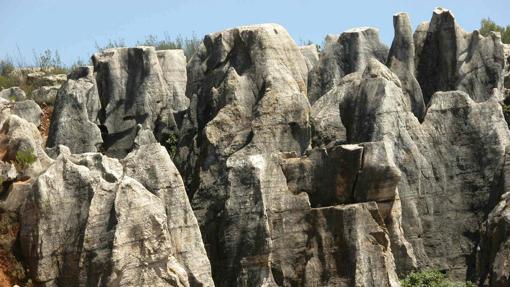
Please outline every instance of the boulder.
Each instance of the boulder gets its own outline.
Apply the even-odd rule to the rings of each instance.
[[[17,87],[12,87],[10,88],[1,90],[0,93],[0,98],[13,102],[23,101],[27,99],[25,93],[21,88]]]
[[[59,85],[55,85],[57,86],[43,86],[38,88],[33,91],[32,92],[30,96],[37,104],[42,105],[54,105],[57,96],[58,90],[59,90],[61,86]]]

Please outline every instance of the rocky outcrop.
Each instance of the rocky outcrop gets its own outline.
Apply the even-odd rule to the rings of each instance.
[[[187,92],[192,104],[185,120],[183,139],[180,144],[179,153],[181,171],[188,176],[187,182],[188,192],[192,197],[192,204],[203,233],[204,241],[210,257],[216,284],[220,286],[257,286],[274,282],[272,272],[282,273],[282,280],[297,280],[297,263],[286,263],[301,255],[272,246],[285,245],[283,236],[271,244],[272,235],[267,225],[271,220],[258,220],[268,212],[266,208],[273,210],[280,218],[288,213],[289,220],[296,223],[305,215],[293,210],[308,207],[306,197],[288,194],[284,190],[285,179],[272,158],[272,154],[282,151],[294,151],[301,154],[308,148],[310,136],[309,112],[310,107],[306,98],[307,72],[306,61],[286,31],[280,25],[269,24],[257,26],[247,26],[207,35],[201,48],[188,64],[188,85]],[[297,241],[296,249],[303,249],[307,238],[302,234]],[[291,206],[282,206],[277,203],[285,198],[296,202]],[[263,198],[277,192],[282,198],[275,201]],[[271,266],[270,256],[283,262]],[[281,252],[286,256],[276,255],[272,252]],[[300,224],[292,229],[303,229]],[[265,207],[269,204],[275,207]]]
[[[33,91],[32,92],[30,97],[37,103],[40,105],[54,105],[55,103],[58,92],[61,86],[60,85],[56,85],[54,86],[43,86],[38,88]]]
[[[200,233],[185,194],[180,177],[164,148],[157,144],[143,147],[147,152],[136,150],[125,159],[124,167],[118,160],[92,153],[72,155],[64,150],[55,161],[37,180],[22,210],[20,240],[23,254],[35,283],[48,286],[107,285],[132,286],[148,285],[155,286],[213,286],[208,261],[200,240]],[[143,162],[137,159],[143,156]],[[188,260],[193,255],[194,261]]]
[[[397,75],[401,83],[403,92],[409,99],[412,111],[419,120],[422,120],[425,115],[426,108],[421,88],[414,75],[415,65],[414,59],[415,57],[415,50],[411,23],[408,15],[404,13],[401,13],[394,15],[393,20],[395,35],[389,54],[387,64],[391,71]]]
[[[402,206],[402,226],[405,236],[412,244],[418,263],[423,266],[427,265],[451,271],[453,277],[464,278],[467,266],[473,267],[473,253],[483,216],[484,207],[487,206],[498,167],[503,159],[505,148],[509,143],[510,135],[503,118],[499,105],[494,102],[475,103],[465,92],[448,92],[436,93],[432,98],[427,113],[422,124],[415,118],[396,77],[382,64],[372,61],[365,71],[359,94],[348,106],[342,109],[353,111],[342,119],[347,129],[348,141],[353,142],[377,141],[382,140],[388,143],[395,163],[403,174],[398,186]],[[449,141],[454,137],[456,142]]]
[[[510,254],[510,193],[505,193],[501,198],[501,200],[490,213],[482,231],[482,235],[478,257],[478,266],[481,278],[480,283],[486,284],[483,286],[499,287],[508,286],[510,283],[510,270],[508,269]]]
[[[160,142],[166,142],[169,136],[177,131],[177,126],[174,115],[186,108],[188,100],[184,97],[183,89],[186,78],[184,65],[185,59],[182,52],[162,51],[157,52],[153,47],[139,47],[135,48],[119,48],[106,50],[93,56],[94,67],[101,105],[99,117],[103,134],[103,148],[108,155],[119,157],[125,156],[133,147],[133,142],[137,134],[137,125],[141,125],[143,129],[151,130]]]
[[[0,98],[13,102],[23,101],[26,100],[26,95],[24,91],[18,87],[11,87],[13,88],[4,89],[0,91]]]
[[[400,286],[395,270],[389,239],[376,204],[372,202],[370,203],[347,205],[313,209],[311,214],[313,227],[315,226],[317,233],[311,243],[313,252],[311,259],[307,262],[306,273],[306,286]]]
[[[0,195],[0,210],[21,227],[17,243],[9,242],[9,249],[25,264],[35,285],[48,286],[361,286],[400,286],[398,278],[420,269],[438,269],[459,280],[472,280],[488,286],[508,286],[508,166],[510,135],[499,101],[504,93],[504,47],[496,34],[485,37],[460,30],[449,10],[436,9],[430,22],[420,24],[413,36],[409,17],[402,12],[394,16],[395,37],[390,50],[379,41],[377,29],[357,28],[328,38],[319,56],[315,46],[298,47],[284,28],[276,24],[245,26],[207,35],[187,65],[182,50],[157,51],[151,47],[108,49],[93,56],[94,67],[82,67],[72,72],[57,94],[46,151],[36,126],[36,112],[18,112],[30,101],[1,98],[0,169],[5,191]]]
[[[433,94],[438,91],[445,91],[460,90],[465,92],[474,100],[478,102],[487,100],[492,97],[501,100],[501,95],[493,89],[501,89],[503,82],[503,70],[504,64],[503,47],[500,36],[494,33],[486,37],[482,37],[477,30],[472,33],[464,32],[457,24],[453,15],[448,9],[436,8],[430,23],[421,25],[415,37],[416,55],[416,68],[417,78],[423,91],[425,103],[429,103]],[[428,30],[425,36],[424,29]]]
[[[100,130],[98,126],[99,122],[99,113],[101,105],[93,72],[92,67],[83,67],[70,74],[69,79],[62,87],[58,93],[51,121],[46,145],[50,148],[56,147],[59,145],[64,145],[68,147],[72,153],[96,152],[103,142]]]
[[[320,57],[320,64],[312,75],[309,97],[311,104],[314,104],[316,100],[326,93],[332,88],[336,86],[339,80],[346,75],[356,72],[362,72],[370,59],[374,58],[385,63],[388,56],[388,49],[379,39],[379,34],[377,29],[364,27],[365,28],[357,28],[346,31],[339,36],[327,35],[325,42],[325,46]]]

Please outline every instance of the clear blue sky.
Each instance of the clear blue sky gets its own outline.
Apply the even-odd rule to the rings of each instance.
[[[28,64],[33,61],[33,51],[40,52],[46,49],[58,50],[64,62],[70,64],[79,58],[86,61],[95,50],[96,43],[103,45],[110,40],[124,39],[127,45],[133,45],[138,41],[143,41],[149,33],[163,39],[165,34],[189,36],[194,32],[201,38],[205,34],[241,25],[272,22],[282,24],[296,40],[310,40],[320,45],[326,34],[338,34],[350,28],[360,26],[370,26],[379,28],[383,41],[390,44],[393,37],[392,16],[395,12],[408,12],[415,28],[420,22],[430,20],[433,8],[439,6],[452,10],[461,26],[468,31],[478,28],[481,18],[489,17],[502,25],[510,24],[510,0],[382,0],[321,1],[291,0],[187,0],[146,0],[140,1],[118,0],[0,0],[0,58],[9,55],[15,59],[18,58],[17,46]]]

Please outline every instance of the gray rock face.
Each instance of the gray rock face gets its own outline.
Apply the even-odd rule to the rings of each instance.
[[[471,235],[477,235],[483,218],[482,211],[488,203],[497,170],[502,161],[505,149],[509,142],[510,136],[498,104],[494,102],[475,103],[466,93],[460,92],[435,93],[430,103],[427,114],[422,124],[414,117],[395,76],[383,65],[373,61],[365,71],[359,93],[353,101],[345,102],[351,105],[342,109],[353,111],[342,119],[347,129],[347,135],[349,142],[382,141],[388,142],[395,163],[403,174],[398,186],[402,207],[402,227],[406,238],[411,242],[419,265],[427,265],[450,270],[453,277],[465,278],[467,265],[472,267],[472,256],[476,242]]]
[[[312,250],[312,258],[307,262],[306,273],[306,286],[400,286],[395,270],[388,234],[385,229],[376,204],[372,203],[357,204],[314,209],[311,214],[313,224],[318,231],[311,242]],[[352,228],[354,221],[356,228]],[[365,262],[370,262],[369,266]]]
[[[505,68],[504,84],[504,88],[507,89],[507,94],[510,95],[510,44],[504,44],[504,53],[506,61]]]
[[[346,143],[346,132],[341,120],[339,106],[345,97],[353,97],[349,94],[357,93],[361,78],[361,73],[351,73],[340,80],[338,84],[317,100],[312,106],[312,112],[311,114],[314,134],[313,142],[315,146],[324,146],[333,145],[337,143]]]
[[[52,105],[55,103],[58,91],[59,90],[61,86],[59,85],[55,85],[57,86],[43,86],[34,90],[31,94],[31,97],[34,101],[40,105]]]
[[[510,199],[510,193],[505,193],[501,198],[501,200],[491,212],[484,226],[478,254],[478,266],[480,273],[480,282],[492,287],[501,287],[510,285],[510,271],[508,268],[510,257]]]
[[[283,176],[271,158],[271,154],[283,151],[305,152],[310,143],[309,104],[306,98],[307,68],[305,59],[287,32],[279,25],[268,24],[257,26],[246,26],[206,36],[201,48],[188,64],[188,94],[191,99],[190,111],[186,118],[184,136],[179,149],[181,168],[187,176],[188,193],[192,195],[192,204],[202,229],[205,244],[211,259],[216,284],[222,286],[257,286],[274,281],[269,258],[276,247],[272,247],[270,230],[267,229],[267,220],[254,220],[266,213],[265,202],[275,205],[279,203],[262,200],[269,188],[274,189],[285,183]],[[287,264],[294,256],[286,253],[290,258],[276,257],[284,261],[281,267],[275,267],[285,278],[298,276],[295,266]],[[281,194],[296,202],[296,208],[307,208],[307,197],[288,195],[281,189]],[[297,212],[289,206],[280,212],[293,214]],[[307,239],[303,234],[298,243],[303,249]],[[275,174],[280,176],[273,178],[268,174]],[[274,182],[275,187],[270,186],[268,181]],[[298,219],[289,218],[294,222]]]
[[[311,104],[314,104],[316,100],[326,93],[332,88],[336,86],[339,80],[346,75],[355,72],[362,72],[370,59],[374,58],[385,63],[388,56],[388,49],[384,44],[380,42],[378,30],[374,28],[364,28],[357,28],[346,31],[339,36],[330,36],[326,37],[324,50],[322,52],[320,58],[320,64],[312,75],[309,97]]]
[[[319,55],[316,44],[310,44],[312,45],[300,46],[299,49],[301,53],[305,58],[308,69],[310,72],[319,62]]]
[[[58,93],[50,125],[47,142],[47,147],[51,148],[60,145],[64,145],[70,148],[71,153],[96,152],[98,147],[103,143],[100,130],[97,125],[99,121],[98,117],[101,106],[96,84],[93,73],[92,67],[82,67],[77,70],[61,88]]]
[[[63,153],[53,163],[37,180],[22,209],[20,240],[23,253],[35,282],[44,286],[111,285],[122,286],[213,286],[208,260],[200,240],[200,232],[186,197],[180,177],[163,147],[156,144],[136,151],[125,159],[124,166],[117,160],[93,153],[74,155]]]
[[[183,87],[186,80],[184,65],[186,61],[182,52],[168,51],[157,52],[153,47],[138,47],[136,48],[122,48],[110,49],[94,55],[93,58],[97,84],[102,106],[99,117],[103,131],[104,149],[109,156],[124,157],[133,147],[133,142],[136,137],[137,125],[141,124],[144,129],[152,130],[159,141],[164,142],[171,133],[175,132],[177,127],[173,113],[181,111],[187,107],[187,100],[184,96]]]
[[[415,56],[415,50],[413,37],[410,19],[408,15],[404,13],[400,13],[393,16],[395,35],[389,54],[387,64],[391,71],[395,73],[400,80],[404,94],[409,97],[412,110],[415,115],[418,119],[422,120],[425,115],[426,108],[421,88],[414,75],[415,64],[414,60]]]
[[[14,102],[23,101],[27,99],[24,91],[18,87],[11,87],[13,88],[4,89],[0,91],[0,98],[2,98],[6,100]]]
[[[465,92],[477,102],[484,101],[494,96],[501,101],[500,96],[492,89],[501,89],[503,82],[502,70],[504,66],[503,46],[500,37],[493,33],[489,36],[484,38],[476,31],[472,33],[466,33],[458,26],[452,13],[446,9],[438,8],[434,11],[425,36],[423,30],[427,25],[422,25],[417,32],[421,34],[415,37],[415,44],[417,48],[416,61],[417,78],[423,91],[425,102],[428,103],[435,92],[440,91],[460,90]]]

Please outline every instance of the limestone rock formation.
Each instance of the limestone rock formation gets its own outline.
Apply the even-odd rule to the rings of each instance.
[[[415,57],[415,50],[413,37],[410,19],[408,15],[404,13],[400,13],[393,16],[395,35],[389,54],[387,62],[387,66],[397,75],[401,83],[403,91],[409,99],[411,106],[413,112],[418,119],[422,120],[425,115],[425,111],[426,109],[421,88],[414,75],[415,65],[414,59]]]
[[[385,63],[388,56],[388,48],[384,44],[380,42],[378,30],[374,28],[363,27],[365,28],[355,28],[347,31],[338,36],[330,36],[326,37],[324,49],[320,57],[320,64],[315,72],[311,81],[310,93],[309,97],[312,105],[319,98],[326,93],[332,88],[336,86],[339,80],[346,75],[356,72],[362,72],[370,59],[374,58]]]
[[[142,125],[143,129],[152,130],[159,142],[165,142],[169,136],[177,131],[177,125],[173,114],[180,112],[186,108],[188,102],[183,93],[185,78],[185,59],[182,52],[171,52],[157,51],[152,47],[137,47],[135,48],[121,48],[109,49],[93,56],[94,67],[101,106],[99,117],[104,141],[103,148],[107,154],[117,157],[124,157],[133,147],[133,142],[136,137],[137,125]]]
[[[56,97],[46,149],[38,128],[40,115],[36,102],[4,92],[0,98],[0,171],[3,191],[0,195],[0,215],[7,214],[9,228],[21,227],[16,243],[11,235],[7,246],[13,257],[23,262],[33,283],[39,286],[331,286],[399,287],[399,279],[416,270],[439,269],[455,280],[473,280],[483,286],[507,286],[509,282],[510,133],[501,105],[508,88],[508,48],[495,33],[487,37],[462,31],[450,11],[437,8],[430,22],[421,23],[413,34],[409,17],[402,12],[394,16],[395,37],[390,49],[380,42],[376,28],[354,28],[337,36],[328,36],[320,54],[314,45],[298,47],[284,28],[276,24],[244,26],[206,35],[196,54],[187,63],[182,50],[156,50],[152,47],[116,48],[93,55],[94,67],[81,67],[68,75]]]
[[[471,234],[479,234],[479,227],[483,219],[483,210],[487,206],[498,168],[502,161],[506,147],[510,140],[510,135],[499,106],[496,102],[475,103],[465,92],[438,92],[432,97],[427,113],[422,124],[415,118],[395,76],[382,64],[372,61],[365,71],[359,94],[344,109],[353,111],[347,116],[342,118],[347,129],[348,141],[353,142],[378,141],[382,140],[389,143],[395,163],[403,174],[398,186],[402,207],[402,226],[405,236],[412,244],[419,265],[427,265],[452,271],[452,277],[463,278],[472,256],[476,243]],[[449,138],[455,138],[455,142],[450,141]]]
[[[66,145],[73,153],[96,152],[98,147],[103,143],[100,130],[98,126],[99,122],[99,113],[101,105],[93,72],[92,67],[83,67],[77,69],[74,73],[70,74],[69,80],[64,84],[58,93],[49,130],[46,146],[50,148],[60,145]]]
[[[209,263],[200,240],[200,233],[185,194],[180,177],[164,148],[157,145],[143,148],[148,153],[138,150],[128,156],[124,167],[119,161],[96,153],[72,155],[67,152],[61,153],[52,165],[38,178],[21,211],[22,216],[20,236],[21,247],[35,283],[49,286],[106,285],[133,286],[212,286]],[[142,155],[143,159],[132,162]],[[196,260],[190,262],[191,255]],[[129,175],[137,176],[137,180]]]
[[[22,101],[26,100],[26,95],[24,91],[18,87],[11,87],[13,88],[4,89],[0,91],[0,98],[2,98],[9,101],[13,101],[17,102],[18,101]]]
[[[506,193],[502,196],[501,200],[488,216],[487,222],[482,230],[483,234],[481,241],[481,248],[479,254],[479,270],[481,277],[480,282],[492,287],[501,287],[510,285],[510,270],[508,267],[510,263],[510,225],[510,193]]]
[[[477,30],[472,33],[464,32],[457,24],[453,15],[448,9],[436,8],[430,23],[421,25],[417,32],[421,35],[415,36],[416,56],[416,68],[417,78],[423,91],[425,103],[429,103],[433,94],[438,91],[460,90],[465,92],[477,102],[484,101],[492,97],[502,100],[500,95],[492,89],[501,89],[503,82],[503,73],[504,62],[503,47],[500,36],[494,33],[486,37],[482,37]],[[427,30],[426,35],[422,30]]]
[[[55,85],[57,86],[43,86],[36,89],[31,93],[31,97],[34,101],[40,105],[54,105],[55,101],[56,101],[57,93],[61,86],[59,85]]]

